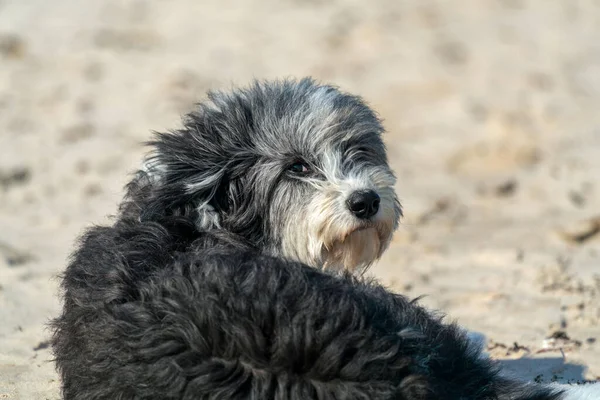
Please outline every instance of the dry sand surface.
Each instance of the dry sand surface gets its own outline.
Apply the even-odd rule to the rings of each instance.
[[[364,96],[381,114],[389,131],[386,139],[406,217],[387,254],[371,271],[395,290],[413,296],[426,295],[422,303],[442,310],[466,327],[487,337],[489,352],[522,377],[541,380],[598,379],[600,369],[600,0],[384,0],[380,1],[270,0],[259,1],[175,0],[138,1],[96,0],[0,0],[0,399],[58,399],[58,382],[50,358],[46,322],[59,311],[57,279],[76,236],[88,225],[103,222],[115,210],[129,173],[137,166],[150,131],[177,127],[180,116],[209,89],[247,83],[251,79],[311,75]]]

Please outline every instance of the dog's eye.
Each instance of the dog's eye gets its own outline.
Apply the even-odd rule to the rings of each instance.
[[[309,173],[310,173],[310,169],[308,165],[305,162],[301,161],[296,161],[288,167],[288,171],[289,171],[294,174],[301,175],[305,175]]]

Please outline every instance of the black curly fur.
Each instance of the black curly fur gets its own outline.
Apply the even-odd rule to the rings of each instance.
[[[113,227],[94,227],[86,233],[64,276],[65,305],[63,314],[56,320],[53,344],[59,369],[63,378],[64,399],[437,399],[510,399],[547,400],[559,398],[542,389],[526,389],[498,378],[495,368],[471,349],[462,332],[453,324],[448,325],[404,297],[391,293],[375,283],[347,276],[332,276],[303,265],[260,255],[250,250],[195,231],[193,223],[182,217],[171,217],[158,222],[121,221]]]

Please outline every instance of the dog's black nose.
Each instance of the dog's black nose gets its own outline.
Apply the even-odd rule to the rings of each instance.
[[[357,217],[361,219],[367,219],[373,217],[378,212],[380,203],[380,198],[378,194],[372,190],[365,190],[363,191],[356,191],[351,194],[348,199],[347,202],[348,209]]]

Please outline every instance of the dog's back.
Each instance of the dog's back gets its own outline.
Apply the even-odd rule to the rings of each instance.
[[[65,274],[65,310],[55,322],[54,347],[66,399],[428,399],[554,399],[550,392],[537,388],[528,393],[519,385],[501,381],[488,361],[480,358],[456,326],[444,324],[415,304],[372,283],[345,276],[332,276],[303,265],[263,256],[198,232],[184,219],[172,218],[169,223],[120,223],[111,228],[94,227],[84,237]]]

